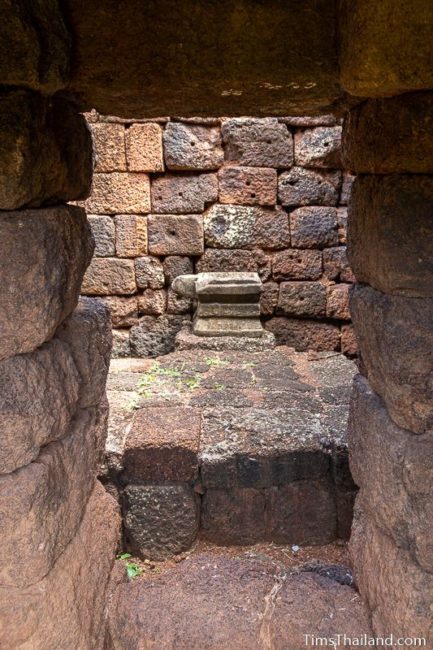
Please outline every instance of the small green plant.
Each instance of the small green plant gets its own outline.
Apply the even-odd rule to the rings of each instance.
[[[220,383],[215,383],[214,385],[214,389],[220,391],[225,389],[225,385]]]
[[[255,362],[251,361],[252,362],[244,362],[243,367],[244,369],[249,368],[255,367],[257,364]]]
[[[184,383],[189,388],[187,389],[193,390],[199,387],[200,383],[200,379],[198,378],[187,378]]]
[[[129,553],[123,553],[117,557],[117,559],[123,561],[125,565],[126,573],[129,580],[132,580],[142,574],[143,570],[138,564],[134,562],[130,562],[129,559],[133,556]]]
[[[139,407],[140,400],[140,396],[137,394],[135,394],[128,403],[127,407],[129,411],[130,410],[137,410]]]
[[[224,360],[225,359],[213,358],[206,358],[205,362],[209,367],[213,367],[224,366],[228,364],[228,361]]]

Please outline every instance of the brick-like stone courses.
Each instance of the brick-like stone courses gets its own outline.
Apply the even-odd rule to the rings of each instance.
[[[265,285],[260,310],[266,327],[276,334],[278,342],[300,349],[340,350],[349,355],[356,355],[356,343],[351,329],[347,290],[354,279],[346,257],[347,205],[354,176],[341,172],[341,127],[326,116],[312,120],[297,118],[225,118],[210,120],[167,119],[164,123],[107,119],[92,112],[90,119],[96,154],[96,169],[91,196],[85,203],[96,242],[95,256],[85,276],[82,293],[101,296],[112,311],[115,356],[153,355],[170,350],[176,334],[185,319],[191,319],[193,302],[177,297],[170,288],[175,276],[184,273],[230,270],[258,271]]]

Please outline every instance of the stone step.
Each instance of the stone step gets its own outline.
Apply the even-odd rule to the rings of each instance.
[[[136,650],[153,647],[163,650],[239,650],[262,650],[268,648],[283,650],[299,650],[317,645],[313,639],[347,638],[355,642],[345,642],[344,647],[355,649],[361,644],[357,640],[372,636],[368,613],[357,592],[350,584],[350,570],[343,566],[318,561],[308,564],[299,563],[296,569],[283,559],[292,554],[290,549],[281,549],[280,559],[265,549],[252,549],[247,551],[232,553],[201,552],[168,567],[156,567],[131,581],[125,580],[121,562],[117,562],[115,584],[110,600],[109,623],[109,650]]]

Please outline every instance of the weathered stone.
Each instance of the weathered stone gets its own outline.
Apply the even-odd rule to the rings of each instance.
[[[343,181],[341,189],[340,200],[340,205],[348,205],[350,201],[353,183],[355,179],[355,176],[346,172],[343,175]]]
[[[89,215],[88,220],[90,224],[95,243],[94,255],[98,257],[109,257],[115,255],[115,225],[113,219],[109,216]]]
[[[67,343],[71,350],[74,361],[81,378],[79,398],[79,405],[83,408],[97,405],[104,398],[106,382],[109,366],[112,343],[111,326],[109,312],[106,306],[100,300],[82,297],[76,309],[62,324],[57,331],[56,336]]]
[[[75,206],[61,206],[49,208],[0,213],[0,274],[2,285],[0,300],[0,360],[14,355],[30,352],[52,337],[57,327],[73,310],[77,303],[82,278],[93,251],[93,242],[84,211]]]
[[[338,247],[330,248],[323,250],[323,266],[324,274],[328,279],[333,280],[347,282],[354,282],[355,279],[348,262],[347,257],[346,246],[340,246]]]
[[[2,431],[2,438],[0,446],[0,474],[11,472],[33,461],[39,453],[39,449],[48,443],[64,436],[77,407],[80,378],[69,349],[58,340],[54,339],[33,353],[14,356],[0,362],[0,427]]]
[[[290,217],[291,241],[293,247],[300,248],[321,248],[338,245],[338,235],[337,212],[334,208],[316,207],[302,207],[291,212]]]
[[[288,207],[311,205],[335,206],[337,204],[342,181],[341,176],[341,172],[327,172],[301,168],[303,167],[292,167],[289,171],[283,172],[278,179],[278,198],[282,205]]]
[[[155,482],[169,481],[182,482],[190,481],[197,477],[198,465],[198,451],[200,438],[201,420],[201,409],[185,407],[181,408],[168,406],[166,407],[145,407],[138,410],[134,417],[131,429],[126,436],[124,452],[124,466],[125,476],[128,481]]]
[[[422,570],[407,550],[398,547],[390,537],[379,530],[372,522],[356,510],[350,545],[356,583],[372,614],[372,623],[376,636],[388,637],[391,633],[396,638],[426,638],[426,648],[433,642],[431,628],[431,605],[433,598],[433,576]]]
[[[433,72],[431,66],[433,51],[432,37],[433,11],[432,4],[423,0],[417,0],[409,5],[403,0],[382,0],[379,8],[374,0],[344,0],[340,7],[340,27],[341,41],[340,60],[342,85],[346,91],[355,96],[362,97],[390,96],[408,92],[433,88]]]
[[[265,514],[266,500],[265,491],[252,488],[232,488],[230,489],[207,489],[203,497],[201,517],[201,534],[205,539],[220,545],[242,545],[253,544],[266,539],[266,529]]]
[[[364,378],[357,376],[353,388],[348,432],[350,449],[351,467],[354,479],[361,489],[358,499],[367,518],[371,518],[382,531],[391,536],[398,547],[407,549],[425,571],[433,572],[433,542],[431,531],[433,516],[433,481],[430,474],[433,465],[432,448],[432,434],[417,436],[395,425],[390,418],[382,401],[371,389]]]
[[[326,287],[319,282],[301,281],[303,282],[282,282],[280,285],[280,292],[277,310],[278,313],[291,316],[308,317],[318,317],[325,316],[327,297]]]
[[[205,245],[216,248],[236,249],[262,247],[268,249],[277,249],[284,248],[290,245],[289,217],[281,208],[271,209],[260,207],[250,207],[235,205],[227,205],[215,204],[207,210],[204,216]]]
[[[342,126],[335,126],[333,127],[320,127],[299,132],[295,134],[294,144],[295,148],[295,164],[299,166],[337,169],[341,168],[341,142]]]
[[[294,348],[299,351],[309,350],[308,349],[320,351],[332,351],[340,349],[340,332],[338,327],[327,323],[321,323],[309,320],[301,320],[292,318],[274,317],[265,323],[265,328],[274,334],[279,345],[287,345]]]
[[[111,321],[114,328],[121,327],[130,327],[138,323],[138,315],[137,296],[126,297],[114,296],[106,296],[99,299],[109,308],[111,319]]]
[[[129,485],[124,491],[124,522],[127,544],[128,548],[136,552],[141,556],[152,559],[164,559],[186,550],[191,546],[198,532],[199,518],[199,505],[198,496],[188,484],[181,483],[173,485]]]
[[[336,213],[337,211],[338,235],[339,243],[345,245],[347,242],[347,233],[348,213],[348,209],[344,207],[338,207]]]
[[[192,260],[188,257],[176,256],[168,256],[163,260],[163,265],[164,275],[167,283],[171,285],[175,278],[181,275],[189,274],[193,274],[193,264]]]
[[[337,117],[332,114],[325,114],[327,115],[311,116],[296,116],[280,117],[277,119],[281,122],[293,127],[299,127],[303,128],[307,127],[326,126],[333,126],[337,124]]]
[[[148,229],[149,253],[157,255],[201,255],[204,251],[203,218],[200,214],[180,215],[170,215],[149,215],[148,220]]]
[[[263,333],[263,329],[258,318],[247,317],[243,318],[238,316],[234,317],[230,316],[210,317],[211,318],[198,316],[194,323],[193,332],[196,336],[211,337],[261,337]]]
[[[136,257],[147,254],[147,217],[136,215],[126,215],[117,215],[114,219],[115,225],[116,255],[119,257]]]
[[[177,333],[181,328],[186,317],[178,315],[164,315],[159,317],[147,316],[141,318],[138,325],[134,326],[130,331],[130,340],[131,350],[134,356],[143,357],[155,357],[166,354],[174,349],[174,341]]]
[[[98,214],[133,214],[146,213],[150,212],[150,188],[149,177],[143,173],[130,173],[113,172],[111,173],[97,173],[93,177],[92,193],[90,197],[85,203],[86,211]]]
[[[162,130],[160,125],[155,123],[149,123],[145,124],[133,124],[128,127],[125,134],[126,157],[128,170],[135,172],[159,172],[164,171],[164,164],[162,142]]]
[[[95,172],[101,172],[126,171],[125,138],[125,127],[121,124],[113,124],[100,122],[91,125],[91,130],[95,152],[96,163]]]
[[[178,276],[173,283],[172,288],[177,294],[183,297],[190,298],[196,298],[196,285],[198,278],[198,274],[185,274],[187,275]]]
[[[129,330],[119,329],[113,329],[112,333],[113,339],[112,354],[112,358],[125,358],[131,356],[131,351],[129,335]]]
[[[275,282],[267,282],[263,284],[263,290],[260,297],[260,311],[262,315],[273,315],[275,311],[276,307],[278,303],[279,289],[279,285]]]
[[[97,468],[105,441],[108,407],[81,410],[72,424],[67,436],[58,441],[51,442],[44,447],[34,461],[14,472],[0,477],[0,510],[2,523],[3,547],[0,562],[0,584],[4,587],[23,587],[34,584],[46,576],[74,536],[80,524],[83,511],[94,486]],[[22,565],[20,572],[16,570],[16,556],[21,557]]]
[[[135,259],[135,271],[137,286],[142,289],[159,289],[164,287],[165,281],[163,267],[161,261],[156,257],[147,256]]]
[[[92,143],[89,130],[84,119],[71,104],[62,99],[45,98],[37,94],[21,90],[2,92],[0,99],[0,209],[11,210],[26,207],[38,207],[42,205],[86,198],[89,194],[92,175]]]
[[[289,249],[273,255],[272,266],[272,275],[275,280],[316,280],[320,278],[322,274],[322,255],[321,251],[313,250],[303,250]]]
[[[166,311],[167,305],[167,295],[165,289],[146,289],[142,294],[138,296],[138,309],[140,314],[149,315],[161,315]]]
[[[287,127],[275,118],[256,119],[252,118],[236,118],[223,120],[222,130],[226,159],[246,166],[280,168],[290,167],[293,163],[293,138]]]
[[[160,214],[173,214],[198,213],[203,211],[207,203],[218,200],[218,184],[216,175],[211,173],[192,176],[184,176],[167,174],[153,179],[151,191],[152,203],[152,212]]]
[[[30,646],[33,650],[92,648],[99,650],[103,647],[105,631],[105,614],[108,582],[118,541],[120,523],[115,502],[105,491],[97,482],[84,512],[76,534],[48,574],[39,582],[26,589],[11,587],[0,587],[0,617],[2,621],[0,632],[0,645],[7,647]],[[16,570],[16,555],[13,564]]]
[[[350,212],[350,229],[348,247],[349,260],[358,281],[368,283],[378,290],[388,294],[425,297],[433,297],[433,224],[432,213],[433,191],[433,177],[423,175],[390,175],[388,176],[361,176],[356,179],[353,190]]]
[[[204,126],[170,122],[165,129],[163,138],[165,159],[168,169],[179,170],[209,170],[218,169],[224,160],[224,152],[222,148],[220,129],[216,127],[208,127]]]
[[[277,200],[277,173],[275,169],[257,167],[225,166],[220,169],[218,173],[219,193],[219,201],[222,203],[252,205],[275,205]]]
[[[385,403],[391,417],[397,425],[417,433],[431,431],[433,427],[433,407],[431,377],[433,365],[433,333],[431,325],[433,314],[433,299],[423,298],[411,298],[385,295],[367,286],[354,285],[351,296],[351,312],[362,356],[362,362],[373,390],[381,396]]]
[[[169,288],[167,292],[167,314],[186,314],[192,312],[192,301],[191,299],[179,296],[176,292]]]
[[[234,557],[215,553],[195,554],[162,574],[151,579],[122,584],[117,588],[110,606],[110,631],[116,650],[129,650],[137,645],[137,640],[150,646],[156,638],[161,648],[221,650],[260,649],[264,647],[264,638],[271,639],[276,649],[300,650],[314,638],[334,639],[345,634],[348,640],[372,637],[368,613],[355,589],[327,577],[336,567],[320,566],[324,573],[301,570],[291,573],[282,566],[278,566],[266,552],[255,553],[253,558],[241,552]],[[265,609],[269,593],[273,595],[272,610]],[[350,650],[356,650],[356,645],[349,642],[345,646]],[[343,566],[339,573],[348,574]]]
[[[134,272],[134,262],[130,260],[114,258],[94,258],[90,264],[83,279],[82,290],[82,294],[93,295],[132,294],[136,290],[136,286]]]
[[[198,350],[214,351],[226,353],[228,351],[249,352],[259,352],[272,350],[275,346],[275,336],[269,332],[263,331],[261,335],[256,337],[220,336],[197,336],[193,333],[191,324],[186,323],[176,336],[175,345],[177,350],[182,351],[193,350],[195,355]]]
[[[349,297],[349,293],[350,285],[342,283],[340,284],[334,284],[327,287],[326,308],[326,314],[327,318],[345,320],[350,320]]]
[[[350,357],[358,355],[358,348],[356,336],[353,325],[351,324],[346,324],[341,326],[341,349],[342,353]]]
[[[259,249],[251,251],[241,250],[206,249],[204,253],[198,261],[196,267],[197,272],[215,272],[248,271],[257,272],[262,280],[265,281],[271,277],[271,258]]]

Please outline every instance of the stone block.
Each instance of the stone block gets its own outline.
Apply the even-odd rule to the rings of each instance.
[[[278,120],[283,123],[293,127],[301,128],[323,126],[333,126],[337,124],[338,120],[336,116],[332,114],[324,114],[326,115],[312,116],[297,116],[279,117]]]
[[[286,345],[294,348],[299,351],[311,350],[322,351],[336,351],[340,349],[340,331],[338,327],[328,323],[324,323],[307,320],[301,320],[294,318],[274,317],[265,323],[265,328],[274,334],[278,345]]]
[[[341,144],[342,126],[335,126],[333,127],[319,127],[305,130],[296,133],[294,138],[295,164],[302,167],[310,167],[340,169],[342,165],[341,160]]]
[[[113,329],[112,334],[113,338],[112,357],[113,359],[122,358],[126,358],[131,356],[131,349],[129,335],[129,330],[121,329]]]
[[[190,548],[196,537],[199,525],[199,503],[198,496],[189,485],[182,483],[173,485],[129,485],[124,491],[124,523],[127,547],[141,556],[149,559],[162,560],[182,552]]]
[[[163,406],[161,407],[144,407],[138,410],[134,417],[131,428],[126,437],[123,457],[124,465],[124,476],[128,482],[140,482],[144,483],[169,481],[178,482],[187,482],[195,479],[198,471],[198,451],[200,439],[201,421],[201,409],[197,408],[183,407]]]
[[[150,184],[148,175],[143,173],[119,172],[114,172],[110,173],[98,173],[93,176],[92,194],[85,203],[86,210],[91,213],[102,214],[137,214],[150,212]]]
[[[133,294],[136,289],[133,260],[120,259],[116,258],[94,258],[90,264],[83,279],[82,290],[82,294],[92,295]]]
[[[237,249],[252,249],[256,247],[262,247],[266,249],[281,249],[290,246],[289,218],[286,212],[280,208],[271,209],[260,207],[250,207],[237,205],[215,204],[208,209],[204,216],[204,230],[206,246],[214,248]]]
[[[322,248],[339,245],[338,233],[337,210],[333,208],[319,207],[301,207],[290,213],[290,223],[292,246],[296,248]]]
[[[282,173],[278,179],[278,200],[283,206],[290,207],[311,205],[322,206],[336,206],[338,201],[340,189],[342,183],[341,172],[336,171],[328,172],[317,170],[307,169],[295,166],[288,171]]]
[[[34,584],[46,576],[73,538],[79,527],[86,504],[94,487],[97,468],[100,461],[105,440],[108,406],[79,411],[66,436],[60,440],[48,443],[34,461],[14,472],[0,477],[0,510],[2,523],[3,547],[0,563],[0,582],[3,587],[26,587]],[[20,571],[16,571],[16,559],[18,555],[23,563]]]
[[[109,308],[112,326],[115,328],[122,327],[130,327],[138,323],[138,315],[137,296],[126,297],[114,296],[106,296],[99,299]]]
[[[78,300],[82,278],[93,251],[93,241],[84,210],[74,206],[60,206],[43,209],[8,212],[0,212],[0,275],[2,282],[0,309],[0,360],[14,355],[30,352],[52,337],[57,327],[74,309]]]
[[[164,315],[157,317],[149,316],[145,316],[140,319],[138,325],[134,326],[130,331],[130,342],[132,354],[138,357],[156,357],[173,351],[175,338],[182,327],[185,317],[178,315]]]
[[[416,437],[410,432],[399,427],[391,420],[381,399],[373,392],[364,378],[358,375],[355,380],[352,396],[348,431],[352,474],[360,490],[358,499],[367,518],[372,520],[381,530],[392,538],[398,547],[407,549],[425,571],[433,572],[433,538],[431,532],[433,517],[433,482],[432,478],[433,456],[433,437],[431,433]]]
[[[165,280],[163,266],[160,260],[156,257],[149,256],[145,256],[135,259],[135,271],[137,286],[141,289],[159,289],[164,287]]]
[[[114,218],[115,226],[116,254],[118,257],[133,258],[147,254],[148,241],[147,240],[147,217],[144,216],[124,214],[126,215],[118,215]]]
[[[353,285],[350,308],[362,357],[363,367],[373,390],[381,396],[391,417],[397,425],[419,434],[431,431],[433,427],[433,409],[431,380],[433,365],[433,333],[431,325],[433,316],[433,299],[425,298],[410,298],[386,295],[364,285]]]
[[[338,235],[339,243],[345,245],[347,242],[347,233],[348,213],[348,209],[345,207],[338,207],[337,210]]]
[[[356,336],[353,325],[351,324],[346,324],[341,326],[341,349],[342,353],[350,357],[357,356],[358,352],[358,348]]]
[[[262,315],[273,315],[275,311],[276,307],[278,303],[279,289],[279,284],[275,282],[267,282],[263,284],[263,290],[260,297],[260,311]]]
[[[192,312],[192,300],[186,297],[181,297],[174,291],[170,288],[167,292],[167,313],[172,314],[186,314]]]
[[[203,217],[199,214],[181,215],[170,215],[149,215],[148,220],[148,229],[149,253],[156,255],[201,255],[204,251]]]
[[[166,256],[163,262],[163,266],[164,274],[167,284],[171,285],[174,279],[178,276],[188,274],[192,274],[194,269],[192,260],[188,257],[178,256]]]
[[[234,316],[205,317],[199,316],[195,319],[193,330],[194,334],[199,337],[206,337],[215,338],[219,337],[228,338],[243,338],[247,337],[252,338],[261,338],[263,334],[263,329],[259,319],[250,316],[244,317]]]
[[[0,615],[2,622],[0,633],[0,645],[8,648],[29,645],[35,650],[59,649],[72,650],[79,648],[94,648],[99,650],[104,646],[106,605],[109,579],[118,542],[120,524],[116,503],[97,482],[85,509],[75,536],[46,576],[36,584],[28,588],[0,587]],[[16,556],[14,563],[16,569]]]
[[[0,425],[2,432],[2,439],[0,445],[0,474],[12,472],[31,462],[37,457],[40,448],[52,441],[64,436],[77,407],[80,387],[80,377],[69,348],[56,338],[34,352],[14,356],[0,362]]]
[[[103,172],[126,171],[125,136],[125,128],[123,124],[101,122],[97,122],[91,125],[91,130],[95,154],[95,173]]]
[[[229,489],[207,489],[204,495],[202,505],[200,533],[205,539],[220,545],[248,545],[263,541],[266,537],[265,509],[266,505],[265,491],[252,488],[233,488]]]
[[[115,253],[115,224],[111,216],[88,215],[88,220],[90,224],[95,243],[94,255],[98,257],[112,257]]]
[[[218,184],[216,174],[208,173],[209,174],[187,175],[174,175],[168,174],[156,178],[152,180],[151,194],[152,200],[152,212],[160,214],[179,214],[198,213],[203,212],[206,204],[217,200],[218,196]]]
[[[327,318],[343,320],[350,320],[349,297],[349,293],[350,285],[342,283],[340,284],[334,284],[327,287],[326,308],[326,316]]]
[[[160,125],[155,123],[136,124],[129,125],[125,133],[125,140],[127,167],[129,171],[138,172],[160,172],[164,171],[164,165],[162,141],[162,129]]]
[[[355,176],[347,172],[344,172],[343,177],[342,188],[341,186],[340,202],[339,200],[340,205],[348,205],[350,201],[353,183],[355,179]]]
[[[224,161],[224,153],[222,146],[220,128],[175,122],[171,122],[166,126],[163,137],[165,162],[169,170],[194,170],[201,171],[218,169]]]
[[[97,405],[104,398],[107,377],[109,368],[112,343],[111,324],[109,312],[106,306],[100,300],[81,297],[78,306],[74,311],[62,324],[57,331],[56,336],[68,344],[71,350],[73,358],[81,379],[79,397],[79,405],[83,408]]]
[[[225,155],[227,160],[235,162],[240,165],[252,167],[260,167],[281,168],[290,167],[293,163],[293,138],[287,127],[275,118],[234,118],[224,120],[222,124],[222,135],[225,147]]]
[[[348,247],[349,260],[358,281],[368,283],[376,289],[387,294],[426,297],[433,297],[433,226],[432,213],[433,191],[433,177],[424,175],[386,175],[384,176],[361,176],[356,179],[353,190],[350,212],[350,229]]]
[[[355,279],[348,262],[347,255],[347,251],[345,246],[337,246],[339,247],[334,247],[323,250],[323,266],[324,274],[328,279],[337,281],[348,282],[354,282]]]
[[[3,92],[0,98],[0,210],[13,210],[25,207],[39,207],[45,204],[51,204],[86,198],[89,194],[92,176],[92,141],[84,117],[78,113],[74,107],[64,100],[45,97],[22,90]]]
[[[278,253],[273,256],[272,265],[272,275],[275,280],[316,280],[320,278],[322,274],[322,252],[315,250],[293,249],[289,249]]]
[[[278,302],[277,313],[284,314],[289,316],[308,317],[325,317],[327,301],[327,291],[325,285],[319,282],[301,281],[289,282],[280,283],[280,293]]]
[[[229,250],[217,249],[206,249],[204,253],[197,262],[196,267],[196,272],[215,272],[248,271],[257,272],[262,280],[265,281],[271,277],[271,258],[258,248],[252,251],[233,249]]]
[[[277,173],[275,169],[258,167],[226,166],[220,169],[218,173],[219,193],[219,201],[222,203],[248,205],[266,205],[271,206],[276,204],[277,200]]]
[[[158,316],[163,314],[166,310],[167,306],[167,295],[165,289],[145,289],[143,293],[138,296],[138,310],[140,314],[149,315],[154,315]]]

